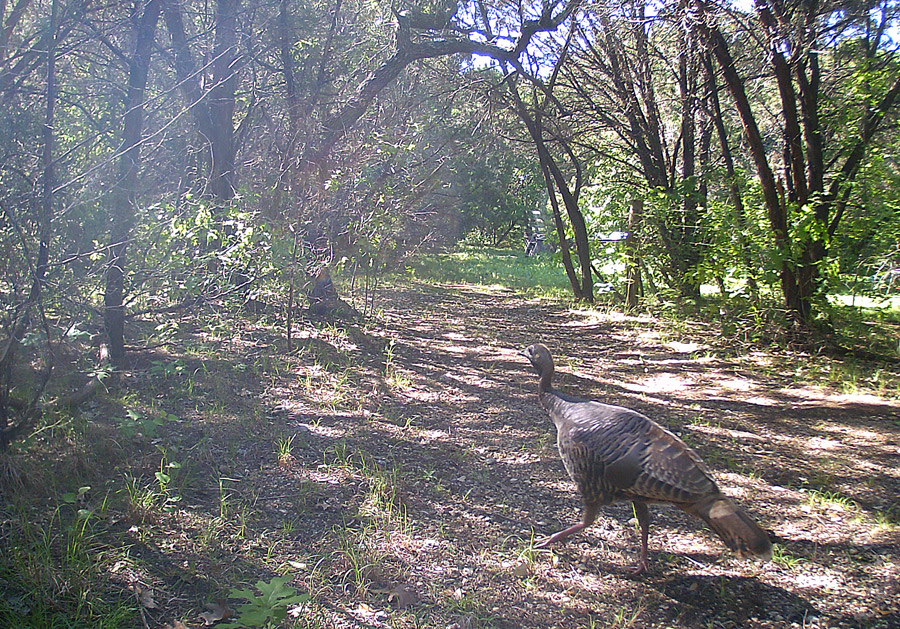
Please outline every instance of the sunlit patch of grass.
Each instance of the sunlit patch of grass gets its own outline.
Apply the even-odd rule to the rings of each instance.
[[[398,489],[400,483],[399,468],[393,467],[386,469],[376,463],[363,452],[351,451],[345,441],[338,441],[325,452],[325,467],[341,471],[362,479],[365,483],[365,491],[356,515],[359,520],[378,523],[379,530],[409,533],[409,523],[405,506],[399,496]]]
[[[362,503],[359,508],[358,515],[362,518],[377,522],[382,530],[391,530],[403,533],[409,533],[409,524],[406,508],[397,494],[398,476],[396,468],[388,472],[378,469],[373,470],[367,474],[368,489]]]
[[[900,528],[900,513],[894,508],[887,508],[889,509],[879,510],[874,512],[873,517],[876,529],[886,531],[894,531]]]
[[[337,371],[332,371],[320,365],[313,365],[308,368],[301,382],[306,396],[311,400],[333,411],[346,409],[351,400],[354,380],[357,376],[355,371],[351,368],[342,368]]]
[[[571,289],[562,266],[551,256],[529,257],[518,251],[481,248],[465,248],[454,252],[419,256],[410,261],[407,272],[412,278],[446,284],[469,284],[517,290],[534,297],[542,297],[558,300],[571,300]]]
[[[872,361],[862,361],[851,358],[839,359],[824,359],[804,362],[797,365],[796,376],[799,381],[832,388],[845,395],[862,394],[870,394],[889,399],[900,398],[900,370]]]
[[[858,505],[850,498],[843,495],[838,492],[818,489],[804,489],[804,503],[812,508],[823,508],[836,507],[845,511],[858,511]]]
[[[799,567],[804,560],[800,557],[793,554],[780,544],[774,544],[773,547],[772,561],[777,565],[788,570],[793,570]]]

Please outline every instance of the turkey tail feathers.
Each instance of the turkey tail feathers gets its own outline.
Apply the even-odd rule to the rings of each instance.
[[[754,557],[764,561],[770,560],[772,556],[772,545],[768,535],[750,516],[724,496],[718,495],[700,501],[685,508],[686,511],[703,519],[733,552],[740,557]]]

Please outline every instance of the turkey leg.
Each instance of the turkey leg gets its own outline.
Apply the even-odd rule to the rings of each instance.
[[[648,507],[645,503],[637,501],[633,501],[635,514],[641,529],[641,543],[640,560],[633,572],[634,575],[640,575],[648,570],[648,541],[650,516]]]
[[[535,545],[536,548],[544,548],[573,534],[591,525],[595,520],[599,510],[599,505],[585,505],[583,513],[583,518],[581,522],[568,528],[558,532],[542,540]]]

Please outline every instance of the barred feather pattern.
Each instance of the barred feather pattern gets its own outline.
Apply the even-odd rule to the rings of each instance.
[[[767,534],[755,521],[721,492],[708,468],[697,453],[671,432],[644,415],[633,410],[570,396],[552,388],[553,362],[548,349],[536,343],[524,351],[541,378],[539,390],[540,401],[557,427],[557,445],[566,470],[579,489],[585,504],[586,516],[585,526],[591,522],[597,507],[628,499],[645,511],[644,503],[659,502],[670,503],[704,520],[732,551],[740,556],[771,559],[771,543]],[[642,523],[644,541],[647,535],[645,523]],[[641,560],[646,561],[645,541]]]

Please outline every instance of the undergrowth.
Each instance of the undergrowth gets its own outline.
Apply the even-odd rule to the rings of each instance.
[[[443,434],[433,429],[429,406],[414,407],[405,396],[421,383],[402,336],[372,324],[368,347],[357,329],[307,320],[293,352],[287,352],[276,323],[260,324],[219,314],[186,319],[168,347],[136,357],[123,388],[102,392],[79,411],[48,414],[34,436],[0,457],[0,627],[81,627],[200,626],[200,620],[237,626],[324,627],[333,602],[366,614],[377,604],[393,611],[394,627],[491,625],[499,597],[489,589],[447,590],[439,581],[415,586],[430,604],[415,607],[413,594],[404,588],[417,547],[439,548],[468,571],[473,555],[464,556],[445,529],[444,508],[459,495],[458,508],[468,508],[466,492],[484,483],[475,469],[450,474],[445,463],[468,453],[436,452],[429,467],[404,466],[403,440],[420,445]],[[514,251],[469,250],[424,256],[410,263],[406,277],[422,283],[473,284],[571,305],[567,278],[552,257],[529,258]],[[764,313],[745,325],[707,311],[703,325],[650,299],[638,317],[628,319],[604,306],[592,310],[599,322],[616,320],[621,334],[645,331],[661,344],[702,339],[713,354],[749,357],[758,338],[735,342],[747,329],[763,334],[774,322]],[[898,396],[898,371],[886,364],[771,352],[747,368],[785,383],[814,383],[847,392],[867,391],[885,397]],[[835,308],[859,340],[870,334],[872,347],[884,347],[898,320],[893,315]],[[475,543],[496,564],[494,552],[503,552],[526,580],[549,561],[527,541],[493,547],[479,540]],[[614,626],[638,626],[643,607],[622,607],[609,622]],[[844,496],[826,491],[804,494],[810,508],[843,504]],[[875,526],[891,531],[897,527],[896,510],[885,507],[876,514]],[[551,451],[549,432],[520,445],[525,453]],[[775,563],[789,570],[802,570],[799,554],[777,553]],[[481,378],[506,377],[483,366]]]

